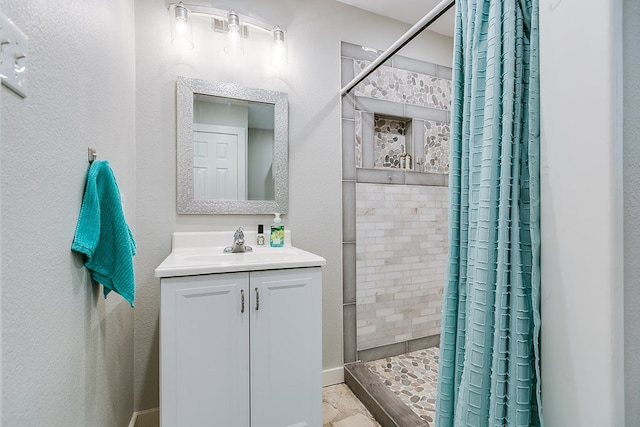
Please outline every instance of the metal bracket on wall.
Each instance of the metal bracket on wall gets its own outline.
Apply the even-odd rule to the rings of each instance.
[[[26,97],[27,91],[27,81],[26,77],[27,65],[28,39],[24,33],[15,25],[11,19],[0,13],[0,78],[3,84],[22,97]]]
[[[97,158],[97,153],[94,147],[89,146],[88,149],[88,160],[90,164]]]

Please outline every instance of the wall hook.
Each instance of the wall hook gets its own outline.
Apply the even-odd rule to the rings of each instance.
[[[90,165],[97,157],[97,153],[95,149],[93,147],[89,146],[88,149],[88,159]]]

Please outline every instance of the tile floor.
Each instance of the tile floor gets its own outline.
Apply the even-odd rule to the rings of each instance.
[[[380,427],[366,408],[356,397],[345,384],[336,384],[338,385],[328,386],[323,388],[323,427]]]
[[[430,348],[396,356],[373,361],[366,363],[367,367],[375,374],[409,407],[421,418],[431,424],[434,418],[435,410],[435,403],[438,369],[439,347]]]

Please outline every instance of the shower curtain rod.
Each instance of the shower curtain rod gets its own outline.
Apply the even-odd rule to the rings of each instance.
[[[427,28],[455,4],[455,0],[443,0],[437,5],[420,20],[387,49],[340,90],[341,97],[346,95],[349,91],[373,72],[385,61],[396,53],[412,40],[425,29]]]

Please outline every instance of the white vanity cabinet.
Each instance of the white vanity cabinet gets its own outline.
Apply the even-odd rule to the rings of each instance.
[[[161,368],[161,427],[316,427],[322,424],[321,374],[321,267],[298,268],[171,277],[162,277],[161,282],[160,346]]]

